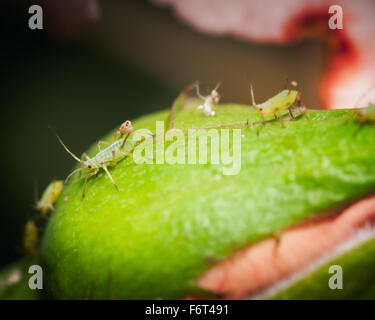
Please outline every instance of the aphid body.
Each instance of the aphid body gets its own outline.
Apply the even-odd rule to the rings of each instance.
[[[42,195],[41,199],[37,202],[36,207],[37,210],[42,212],[43,215],[47,214],[49,211],[54,210],[53,204],[55,203],[59,196],[62,190],[64,185],[63,181],[57,180],[56,181],[52,181],[45,190]]]
[[[26,224],[24,229],[23,240],[23,250],[25,255],[32,255],[35,251],[37,245],[38,239],[38,233],[39,233],[38,229],[33,220],[28,220]]]
[[[285,89],[273,97],[269,99],[261,104],[256,105],[257,110],[264,115],[276,115],[281,112],[290,108],[296,101],[299,94],[298,91],[294,90],[287,90]]]
[[[81,163],[88,169],[94,170],[98,170],[104,165],[110,165],[108,166],[114,165],[128,154],[122,151],[122,146],[126,138],[122,139],[118,139],[106,148],[98,152],[93,158],[86,157],[89,158]]]
[[[291,118],[295,118],[294,117],[292,110],[295,107],[302,109],[300,96],[300,92],[296,90],[292,89],[285,89],[280,92],[271,98],[260,104],[255,103],[254,95],[252,86],[251,84],[250,89],[252,101],[252,105],[256,110],[262,117],[269,115],[276,117],[280,116],[283,111],[288,110]],[[298,84],[292,80],[291,85],[295,87]]]
[[[128,140],[128,138],[132,131],[128,130],[126,137],[115,141],[106,148],[102,150],[100,150],[100,145],[104,143],[109,144],[109,143],[103,141],[99,141],[98,146],[100,151],[92,158],[88,157],[85,153],[83,156],[87,160],[80,159],[72,152],[67,148],[61,139],[56,133],[56,135],[59,141],[67,152],[76,160],[81,164],[81,167],[75,170],[66,178],[65,183],[67,183],[71,177],[75,174],[84,170],[90,171],[86,175],[84,184],[82,198],[84,197],[86,188],[87,182],[89,178],[96,175],[102,167],[105,172],[116,189],[118,188],[113,178],[108,169],[109,166],[113,166],[115,165],[126,156],[131,156],[131,154],[124,151],[125,144]],[[131,128],[131,123],[132,122],[128,121],[126,126]]]
[[[213,116],[215,115],[215,111],[213,111],[213,107],[219,103],[220,97],[219,92],[218,94],[217,90],[220,85],[220,83],[217,84],[217,85],[211,92],[208,96],[202,96],[199,91],[199,85],[197,85],[197,94],[200,98],[204,100],[203,104],[199,106],[198,105],[198,109],[203,109],[203,113],[207,116]]]

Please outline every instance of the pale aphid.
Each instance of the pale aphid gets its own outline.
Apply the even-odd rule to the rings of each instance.
[[[300,92],[296,90],[292,89],[285,89],[280,92],[271,98],[260,104],[256,104],[255,101],[253,89],[252,84],[250,84],[250,90],[252,101],[252,105],[256,110],[262,117],[270,115],[274,116],[275,118],[280,117],[283,111],[288,110],[290,117],[294,119],[293,109],[296,108],[300,109],[300,111],[304,111],[301,105]],[[297,82],[293,81],[291,83],[292,87],[297,87]]]
[[[39,231],[34,221],[32,220],[28,220],[24,228],[23,239],[23,251],[25,255],[32,255],[35,251],[37,244]]]
[[[47,187],[43,193],[41,198],[36,204],[36,208],[37,210],[42,212],[43,215],[47,214],[49,211],[53,211],[54,209],[53,205],[56,201],[60,195],[64,185],[63,181],[57,180],[56,181],[52,181]]]
[[[104,141],[99,141],[98,144],[99,152],[95,156],[91,158],[85,154],[81,157],[86,159],[84,160],[79,158],[72,152],[67,148],[59,136],[55,133],[59,141],[66,151],[77,161],[81,164],[81,167],[75,170],[69,174],[65,181],[66,184],[71,177],[75,174],[84,170],[90,171],[86,175],[83,189],[82,198],[84,198],[87,182],[90,177],[97,175],[101,168],[103,169],[116,189],[118,188],[113,178],[108,169],[109,166],[113,166],[115,165],[126,156],[131,156],[133,155],[123,150],[123,149],[128,138],[131,132],[128,132],[124,138],[117,140],[111,144]],[[110,144],[107,148],[101,150],[101,144]],[[130,126],[131,124],[129,120]]]
[[[19,283],[21,280],[23,275],[21,269],[16,267],[17,268],[12,269],[8,274],[6,274],[4,278],[0,279],[0,287],[4,289],[8,287],[9,286]]]
[[[197,94],[200,98],[204,100],[203,104],[199,106],[198,105],[198,109],[203,109],[203,113],[207,116],[213,116],[215,115],[215,111],[213,111],[213,107],[217,105],[219,103],[220,97],[219,93],[217,91],[221,83],[219,82],[216,86],[211,92],[208,96],[202,96],[199,91],[199,84],[196,85]]]

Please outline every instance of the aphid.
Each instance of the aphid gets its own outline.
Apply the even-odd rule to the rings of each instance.
[[[301,103],[300,92],[296,90],[292,89],[285,89],[266,101],[260,104],[256,104],[255,101],[253,89],[252,84],[250,84],[250,90],[252,102],[252,105],[261,116],[264,121],[264,116],[271,115],[275,117],[275,119],[281,116],[282,111],[288,110],[290,117],[294,119],[293,109],[298,108],[302,113],[304,110]],[[298,84],[293,80],[291,84],[294,88]]]
[[[20,268],[14,268],[0,281],[0,287],[5,288],[12,285],[20,282],[22,278],[22,272]]]
[[[202,96],[199,91],[199,84],[196,86],[197,94],[204,101],[202,105],[198,106],[198,109],[203,109],[203,113],[207,116],[213,116],[215,115],[215,111],[213,111],[213,107],[219,103],[220,97],[219,93],[217,91],[221,83],[219,82],[215,88],[211,91],[210,95],[206,96]]]
[[[63,181],[57,180],[56,181],[52,181],[48,186],[43,193],[41,198],[36,204],[36,208],[37,210],[42,212],[43,216],[49,212],[54,210],[53,204],[55,203],[59,196],[64,186]]]
[[[39,231],[34,221],[32,220],[28,220],[24,228],[23,239],[23,251],[25,255],[32,255],[35,251],[37,245],[38,239],[38,235]]]
[[[108,169],[109,166],[113,166],[115,165],[126,156],[131,156],[133,155],[122,150],[123,149],[128,138],[131,133],[127,133],[126,137],[115,141],[106,148],[101,151],[101,144],[109,144],[108,142],[100,141],[98,143],[99,152],[95,156],[91,158],[85,154],[81,157],[87,159],[85,160],[79,158],[72,152],[67,148],[59,136],[55,133],[56,136],[61,144],[68,153],[77,161],[81,164],[81,167],[75,170],[69,174],[65,181],[66,184],[71,177],[75,174],[84,170],[90,171],[86,175],[83,189],[82,198],[84,198],[87,182],[90,177],[97,175],[101,168],[103,169],[116,189],[118,188],[113,178]]]

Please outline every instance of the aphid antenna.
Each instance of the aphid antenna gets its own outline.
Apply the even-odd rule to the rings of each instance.
[[[254,107],[256,109],[257,106],[255,100],[254,96],[254,92],[252,82],[250,82],[250,91],[252,102],[252,107]]]
[[[85,163],[79,158],[71,151],[70,151],[56,132],[51,126],[48,126],[48,127],[57,138],[58,139],[60,143],[63,147],[74,159],[80,163],[84,164],[82,163]]]
[[[248,80],[250,83],[250,93],[252,102],[250,103],[252,103],[250,107],[255,108],[253,109],[258,110],[257,107],[254,96],[254,92],[253,88],[252,83],[249,78]],[[249,125],[250,115],[249,115],[246,122],[246,125]]]
[[[179,101],[183,100],[195,87],[198,96],[199,90],[199,82],[200,81],[196,80],[177,95],[177,96],[174,100],[170,109],[169,118],[169,127],[167,128],[171,129],[174,128],[174,122],[175,114],[177,111],[179,103]],[[157,136],[155,135],[157,134],[152,134],[153,137]],[[180,108],[182,107],[182,101]]]
[[[216,91],[218,90],[221,85],[221,83],[223,82],[219,81],[216,86],[213,90]]]
[[[285,81],[284,89],[287,90],[289,89],[289,81],[287,77],[286,79],[286,83]]]
[[[249,76],[249,75],[248,71],[246,74],[246,78],[249,83],[250,91],[252,102],[252,103],[251,107],[255,107],[253,108],[257,109],[257,106],[255,102],[253,87],[252,82]]]
[[[196,92],[199,98],[203,99],[204,101],[206,98],[206,97],[202,95],[201,95],[199,87],[200,85],[199,80],[197,80],[196,83]]]

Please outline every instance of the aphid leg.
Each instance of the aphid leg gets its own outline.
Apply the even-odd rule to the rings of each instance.
[[[276,108],[275,111],[276,111],[275,115],[275,119],[278,119],[280,122],[283,128],[285,128],[285,125],[283,120],[281,116],[281,112],[279,108]]]
[[[128,133],[124,139],[124,140],[119,149],[121,150],[121,148],[122,150],[125,145],[128,138],[130,134]]]
[[[83,167],[80,167],[82,168],[79,168],[70,173],[65,180],[65,182],[63,183],[67,184],[71,177],[78,172],[82,171],[83,170],[87,168]]]
[[[293,113],[291,107],[288,108],[289,114],[292,120],[296,119],[295,118]]]
[[[264,119],[262,116],[262,123],[257,127],[257,131],[256,132],[257,138],[258,136],[259,138],[261,127],[262,129],[265,124]]]
[[[250,86],[251,102],[252,102],[251,107],[253,107],[256,111],[260,112],[260,113],[262,117],[262,122],[264,122],[264,118],[263,113],[258,110],[255,100],[254,95],[253,87],[251,82],[250,81]],[[249,122],[250,114],[247,120],[247,124]]]
[[[297,96],[296,103],[296,107],[299,112],[308,120],[309,120],[311,119],[307,116],[306,112],[306,108],[302,102],[300,95],[299,93]]]
[[[207,97],[205,97],[202,95],[201,95],[199,87],[199,83],[197,80],[196,89],[196,93],[200,99],[201,98],[203,100],[207,99],[205,98]]]
[[[98,170],[95,170],[94,172],[87,174],[85,179],[82,195],[82,199],[84,198],[86,190],[87,184],[88,179],[93,176],[95,176],[98,172]]]
[[[117,140],[122,138],[124,134],[123,133],[122,134],[120,130],[116,130],[113,134],[113,142]]]
[[[102,164],[102,167],[103,169],[106,173],[110,179],[112,183],[118,191],[118,188],[115,182],[108,169],[106,165]]]
[[[311,119],[307,116],[306,107],[303,105],[299,107],[299,110],[304,117],[308,120],[309,120]]]
[[[264,127],[266,125],[266,121],[265,120],[264,115],[261,110],[257,109],[256,109],[260,115],[261,117],[261,122],[257,128],[257,132],[256,133],[258,138],[260,134],[260,129]]]
[[[80,165],[82,169],[83,165],[84,166],[83,160],[86,160],[84,159],[88,160],[90,159],[86,153],[84,152],[81,156],[80,160],[81,159]],[[80,170],[79,175],[81,177],[82,170],[81,172]]]
[[[99,150],[100,151],[101,151],[101,147],[104,143],[104,145],[109,145],[112,143],[105,141],[98,141],[97,146]]]

